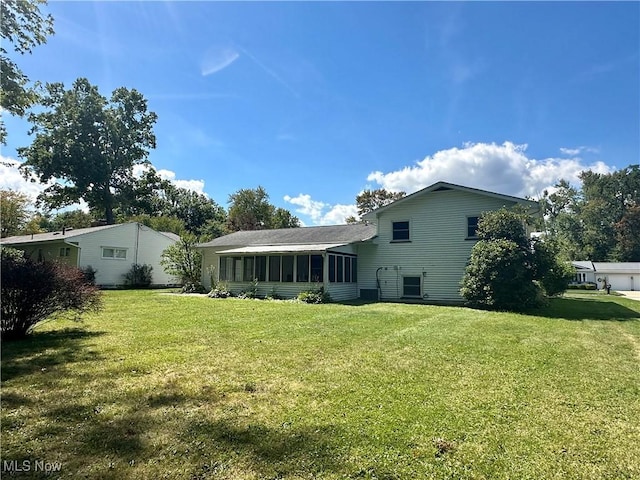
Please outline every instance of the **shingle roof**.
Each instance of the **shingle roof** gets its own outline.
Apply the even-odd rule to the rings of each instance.
[[[640,262],[594,262],[593,264],[597,272],[604,273],[621,273],[640,274]]]
[[[242,246],[258,245],[323,244],[336,244],[341,243],[346,244],[358,242],[373,238],[376,234],[376,225],[350,224],[348,225],[338,225],[266,230],[246,231],[241,231],[220,237],[206,243],[200,244],[201,247]]]
[[[119,226],[120,224],[115,224],[113,225],[108,225],[93,227],[74,229],[66,229],[64,234],[60,231],[43,233],[30,235],[16,236],[8,237],[0,239],[0,244],[14,244],[35,243],[59,240],[67,240],[77,236],[102,230]]]

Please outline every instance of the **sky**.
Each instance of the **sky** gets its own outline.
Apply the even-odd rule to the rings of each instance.
[[[201,192],[227,208],[230,193],[263,185],[274,205],[288,209],[306,225],[338,224],[356,213],[355,197],[364,190],[380,188],[411,193],[441,180],[510,195],[536,197],[563,178],[579,187],[579,173],[585,169],[605,174],[640,162],[640,2],[167,2],[50,2],[42,10],[53,15],[55,34],[28,55],[11,55],[31,80],[64,83],[68,88],[78,77],[86,77],[107,97],[120,86],[141,91],[158,120],[154,129],[158,144],[148,157],[155,168],[177,185]],[[31,144],[27,121],[4,114],[9,139],[1,151],[0,188],[18,189],[34,196],[44,187],[23,181],[14,166],[22,161],[15,149]]]

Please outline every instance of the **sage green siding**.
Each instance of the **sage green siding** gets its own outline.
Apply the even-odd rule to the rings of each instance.
[[[381,300],[398,300],[403,298],[403,276],[420,277],[420,297],[427,301],[442,302],[462,302],[459,292],[459,286],[475,240],[467,239],[467,218],[481,215],[485,211],[497,210],[504,206],[510,207],[516,203],[500,198],[453,189],[433,191],[410,198],[378,213],[376,220],[378,228],[378,237],[358,248],[359,289],[376,289],[376,270],[380,283]],[[410,221],[410,242],[392,242],[392,223],[398,221]]]

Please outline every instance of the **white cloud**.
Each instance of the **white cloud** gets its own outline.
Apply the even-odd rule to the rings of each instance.
[[[583,153],[599,153],[599,149],[593,147],[585,146],[577,146],[579,147],[571,148],[562,147],[558,150],[564,155],[571,156],[575,156],[579,155]]]
[[[210,75],[222,70],[230,65],[240,57],[239,52],[230,47],[223,47],[217,46],[209,48],[205,53],[201,65],[201,73],[204,77]]]
[[[403,191],[411,193],[439,181],[444,181],[516,196],[539,196],[544,189],[549,187],[563,178],[579,187],[579,173],[584,170],[592,170],[599,173],[610,173],[612,169],[600,161],[588,165],[578,158],[567,159],[563,158],[532,159],[526,155],[527,145],[517,145],[511,142],[506,142],[501,145],[482,143],[467,143],[461,148],[453,148],[436,152],[413,165],[398,170],[385,173],[378,171],[370,173],[367,179],[390,191]]]
[[[36,181],[34,182],[24,178],[19,170],[20,162],[12,158],[0,155],[0,189],[8,189],[20,192],[26,194],[32,202],[35,202],[37,196],[51,184],[42,184]]]
[[[161,169],[156,172],[161,179],[170,181],[174,186],[195,192],[207,196],[204,190],[205,181],[201,179],[197,179],[184,180],[176,179],[176,173],[170,170],[165,169]],[[133,174],[136,178],[140,178],[140,176],[151,168],[154,168],[150,165],[144,164],[139,164],[133,166]]]
[[[43,192],[48,187],[54,183],[53,181],[44,184],[37,182],[37,177],[33,176],[29,179],[25,179],[19,171],[20,161],[0,155],[0,189],[8,189],[22,193],[28,196],[34,206],[39,194]],[[79,209],[85,212],[89,213],[89,208],[87,204],[84,200],[80,200],[79,202],[55,211],[67,211]]]
[[[309,194],[300,194],[296,197],[292,197],[287,194],[284,198],[285,201],[298,207],[294,212],[310,217],[312,221],[315,225],[323,225],[344,224],[347,217],[352,216],[357,217],[357,205],[344,205],[340,204],[332,205],[324,202],[313,200]]]

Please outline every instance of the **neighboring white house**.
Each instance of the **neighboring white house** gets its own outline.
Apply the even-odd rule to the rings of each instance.
[[[629,291],[640,290],[640,262],[602,262],[580,261],[571,262],[576,269],[576,279],[577,283],[595,283],[600,290],[606,288],[606,284],[610,284],[612,289],[618,291]]]
[[[258,295],[273,293],[287,297],[295,296],[298,292],[321,286],[336,300],[369,299],[458,303],[463,300],[459,293],[460,283],[472,248],[477,240],[476,233],[478,219],[482,213],[520,204],[533,213],[539,211],[537,202],[443,182],[439,182],[364,216],[362,224],[237,232],[200,245],[203,252],[203,283],[209,287],[209,268],[215,268],[214,278],[225,282],[233,293],[248,289],[252,279],[258,279]]]
[[[128,223],[77,229],[65,229],[61,231],[21,236],[8,237],[0,240],[0,244],[25,251],[29,257],[40,260],[56,260],[82,268],[91,267],[96,270],[96,284],[105,287],[123,285],[124,277],[134,263],[152,265],[152,285],[171,285],[176,283],[175,279],[166,274],[160,264],[161,252],[180,239],[177,235],[170,233],[161,233],[139,223]]]

